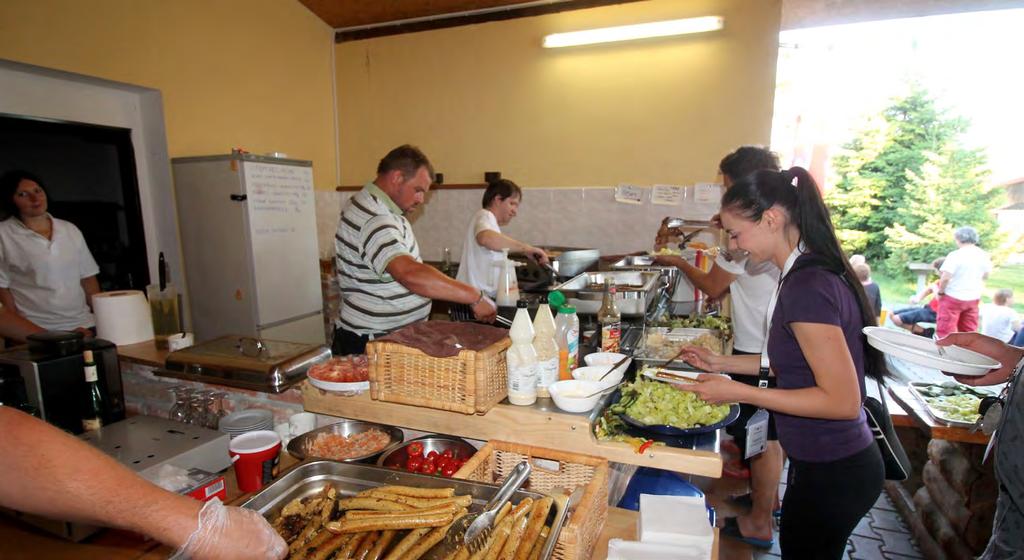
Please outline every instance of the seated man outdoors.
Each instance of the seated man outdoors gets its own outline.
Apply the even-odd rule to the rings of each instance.
[[[938,281],[927,284],[924,289],[910,298],[910,303],[917,304],[929,297],[932,297],[926,304],[897,310],[890,316],[893,323],[898,326],[909,330],[913,333],[930,338],[934,333],[934,326],[926,327],[918,323],[935,323],[937,318],[938,304],[938,298],[934,296],[938,293]],[[944,262],[944,258],[939,258],[932,262],[933,270],[938,271]]]

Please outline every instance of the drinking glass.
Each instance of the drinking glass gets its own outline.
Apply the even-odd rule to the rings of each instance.
[[[171,407],[168,414],[168,419],[180,422],[187,423],[187,413],[189,404],[189,400],[192,393],[193,389],[177,385],[170,388],[169,390],[173,395],[175,403]]]

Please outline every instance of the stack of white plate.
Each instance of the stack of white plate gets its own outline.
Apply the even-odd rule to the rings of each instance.
[[[241,434],[252,431],[263,430],[273,430],[273,415],[271,411],[262,409],[245,409],[230,414],[220,419],[219,426],[219,431],[228,434],[231,439]]]

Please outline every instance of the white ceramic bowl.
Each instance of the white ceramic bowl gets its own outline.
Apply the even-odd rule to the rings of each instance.
[[[610,365],[603,365],[580,367],[572,371],[573,379],[597,382],[606,387],[616,384],[622,380],[624,372],[620,369],[611,372],[602,380],[598,380],[610,370]]]
[[[585,356],[584,360],[587,366],[612,366],[627,355],[615,352],[595,352]],[[617,373],[620,377],[625,374],[626,370],[631,365],[632,358],[625,361],[622,365],[617,368]]]
[[[598,393],[586,398],[584,396],[593,394],[603,388],[603,385],[593,381],[575,380],[557,381],[548,387],[549,392],[556,405],[563,411],[577,413],[588,412],[593,409],[602,395]]]

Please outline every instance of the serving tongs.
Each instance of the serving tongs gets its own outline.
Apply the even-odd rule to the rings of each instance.
[[[462,516],[454,522],[439,545],[430,551],[429,558],[442,557],[464,545],[475,553],[485,544],[499,512],[512,496],[525,482],[533,469],[528,461],[522,461],[516,466],[481,512]]]

